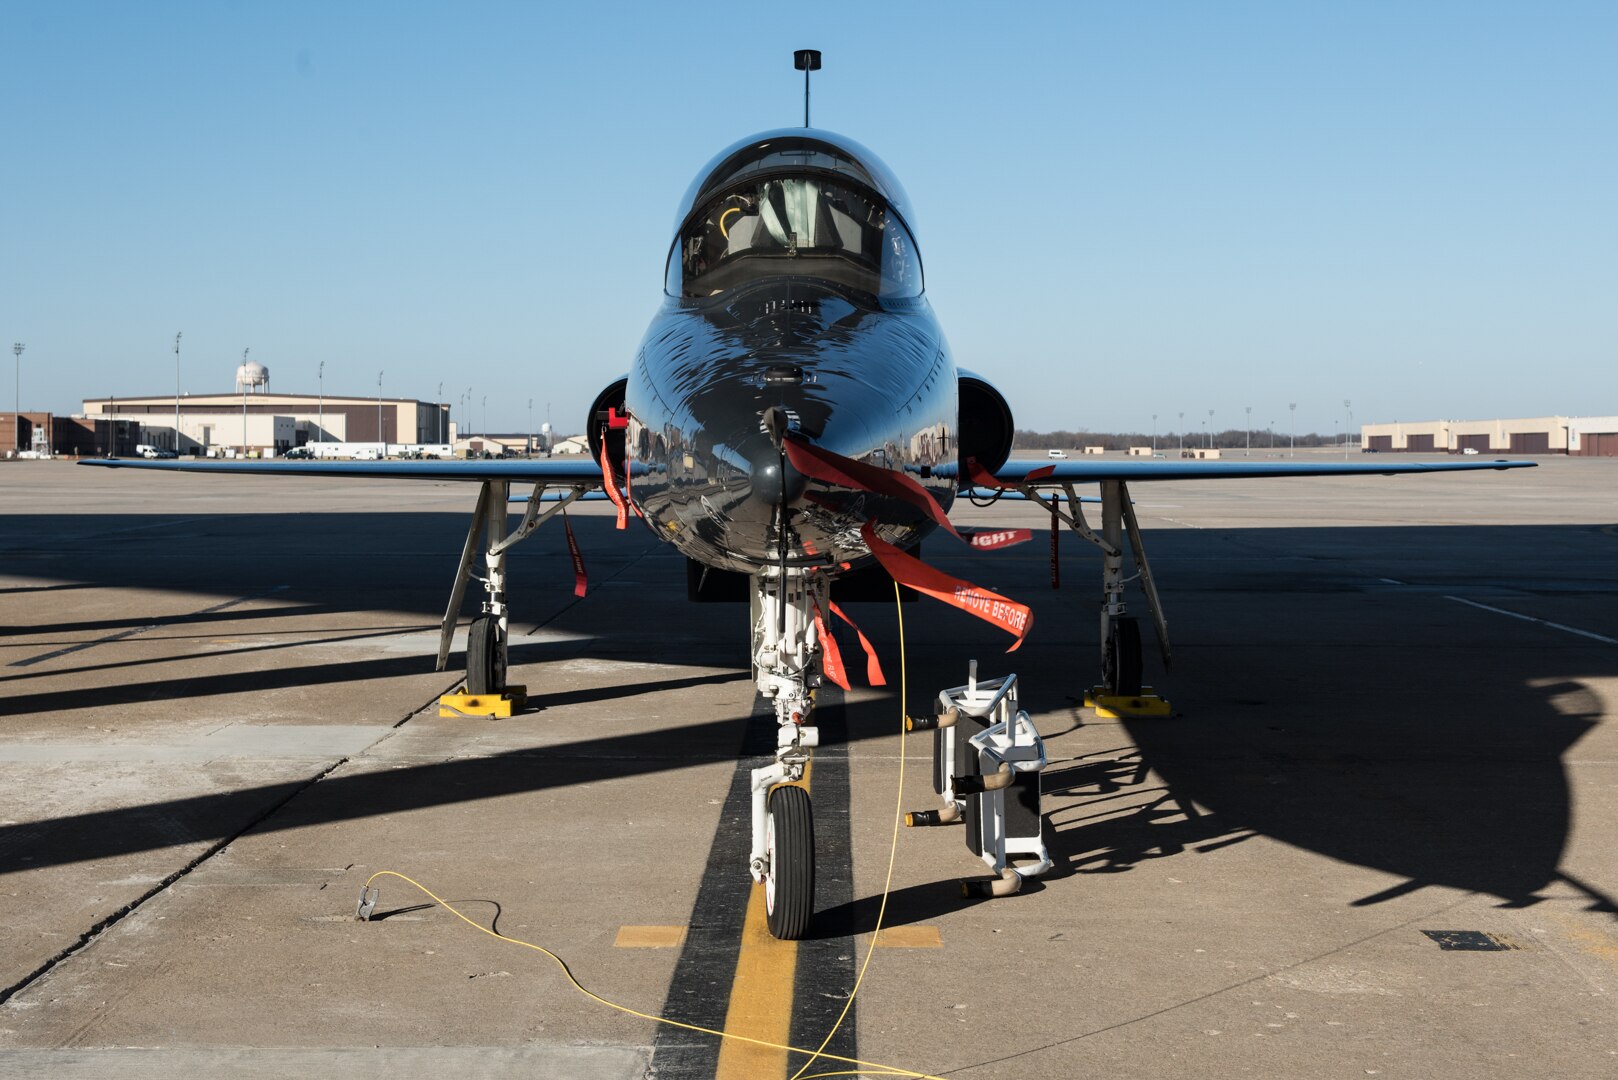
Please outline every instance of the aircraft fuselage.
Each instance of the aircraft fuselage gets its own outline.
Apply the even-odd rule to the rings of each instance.
[[[932,468],[956,457],[958,375],[943,333],[921,289],[919,256],[903,216],[903,192],[868,151],[823,132],[798,129],[756,137],[728,150],[692,188],[678,221],[664,300],[645,336],[623,391],[628,459],[650,467],[630,484],[630,495],[648,525],[690,558],[717,568],[748,573],[780,562],[784,520],[788,563],[839,572],[869,556],[858,529],[872,519],[883,539],[908,548],[932,525],[909,503],[805,478],[785,462],[763,419],[772,406],[783,410],[797,436],[835,454],[909,474],[948,508],[954,483],[932,477]]]

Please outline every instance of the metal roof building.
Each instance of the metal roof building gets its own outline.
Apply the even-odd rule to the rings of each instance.
[[[181,395],[178,399],[178,434],[176,438],[176,399],[174,395],[85,398],[82,405],[86,418],[114,418],[137,421],[143,430],[138,442],[186,453],[207,453],[214,448],[231,448],[239,452],[282,453],[294,446],[317,442],[444,443],[456,437],[448,404],[407,399],[324,395],[275,394],[246,387],[239,393]]]
[[[1549,416],[1526,418],[1477,420],[1434,420],[1363,425],[1360,430],[1363,447],[1370,452],[1463,453],[1470,449],[1480,453],[1511,453],[1516,454],[1561,453],[1579,456],[1618,456],[1618,416]]]

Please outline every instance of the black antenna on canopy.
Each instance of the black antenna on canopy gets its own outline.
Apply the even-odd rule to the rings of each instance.
[[[821,69],[821,54],[819,50],[806,49],[794,51],[795,68],[804,72],[805,76],[805,102],[804,125],[807,129],[810,125],[809,99],[810,95],[809,72]]]

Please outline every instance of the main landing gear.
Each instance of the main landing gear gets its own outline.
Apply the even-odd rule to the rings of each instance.
[[[484,481],[481,485],[446,613],[442,622],[436,670],[445,670],[468,581],[476,577],[484,584],[485,596],[479,616],[470,624],[466,650],[466,696],[500,698],[508,690],[508,610],[506,602],[506,552],[584,493],[584,486],[573,486],[542,514],[539,510],[546,488],[536,483],[527,502],[522,520],[514,530],[508,530],[507,506],[510,495],[509,481]],[[484,551],[485,573],[479,576],[473,569],[481,539]]]
[[[1139,621],[1126,613],[1125,588],[1130,581],[1139,580],[1153,624],[1165,669],[1171,666],[1172,658],[1166,623],[1126,484],[1119,480],[1101,481],[1102,522],[1099,534],[1090,528],[1072,484],[1064,484],[1061,494],[1042,495],[1029,483],[1018,486],[1026,496],[1042,504],[1054,515],[1102,552],[1102,595],[1099,614],[1101,682],[1090,694],[1090,698],[1133,713],[1166,714],[1168,705],[1143,685],[1142,643]],[[1137,571],[1131,578],[1124,575],[1123,545],[1127,536]]]
[[[805,935],[814,908],[815,856],[812,808],[804,780],[813,748],[818,745],[818,728],[812,725],[813,689],[820,684],[821,648],[813,612],[828,609],[827,580],[784,567],[768,567],[754,576],[751,602],[753,665],[758,693],[773,701],[778,726],[775,762],[752,771],[752,840],[749,868],[755,882],[764,885],[769,932],[778,939],[795,940]]]

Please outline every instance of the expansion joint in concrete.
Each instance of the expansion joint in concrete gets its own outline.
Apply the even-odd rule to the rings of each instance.
[[[16,982],[0,990],[0,1006],[31,986],[68,959],[87,948],[103,934],[147,903],[279,812],[310,788],[352,760],[352,756],[344,756],[320,770],[236,831],[214,843],[180,868],[166,876],[137,898],[97,921],[74,941],[47,959],[31,972]],[[410,720],[434,707],[439,696],[435,694],[420,707],[411,711],[390,727],[389,732],[375,742],[381,742]],[[377,743],[372,743],[363,753],[373,748]]]

